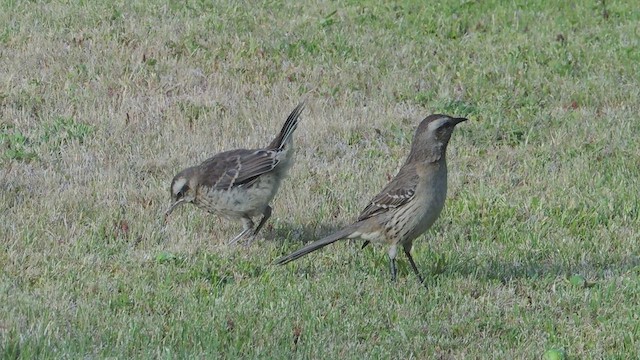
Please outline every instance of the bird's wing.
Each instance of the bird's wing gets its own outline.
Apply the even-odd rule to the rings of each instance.
[[[378,195],[374,197],[363,211],[359,214],[358,221],[361,221],[371,217],[385,212],[391,209],[397,208],[405,204],[413,199],[415,195],[416,187],[418,183],[418,175],[414,166],[406,164],[400,169],[398,174],[392,179]]]
[[[254,150],[239,149],[221,153],[203,162],[200,166],[204,177],[200,183],[215,189],[226,190],[240,186],[249,186],[261,175],[270,171],[277,166],[280,161],[277,155],[279,151],[262,149]]]

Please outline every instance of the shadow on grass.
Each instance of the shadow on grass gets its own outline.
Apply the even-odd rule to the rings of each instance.
[[[285,223],[284,224],[280,224],[276,227],[268,227],[263,235],[264,239],[268,241],[280,241],[288,244],[303,245],[322,238],[349,225],[348,223],[334,224],[307,224],[302,226]]]

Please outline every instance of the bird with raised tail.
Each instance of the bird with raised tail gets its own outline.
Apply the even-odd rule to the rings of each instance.
[[[387,244],[392,281],[396,280],[397,273],[396,262],[397,249],[400,245],[405,253],[413,270],[421,283],[424,281],[411,255],[413,241],[430,228],[439,216],[444,206],[447,190],[447,174],[446,149],[455,126],[467,119],[438,114],[427,116],[419,125],[414,136],[410,152],[404,164],[396,175],[377,196],[375,196],[361,213],[356,222],[345,228],[312,243],[288,255],[275,260],[277,264],[285,264],[341,239],[364,239],[363,247],[370,243]]]
[[[165,215],[165,222],[173,210],[181,204],[190,203],[209,212],[231,219],[240,219],[243,224],[243,230],[228,242],[233,244],[244,237],[249,237],[247,244],[260,230],[271,215],[272,209],[269,204],[274,197],[293,162],[294,154],[292,135],[297,127],[304,103],[300,103],[289,115],[280,132],[266,148],[258,149],[239,149],[222,152],[206,160],[200,164],[181,171],[172,180],[170,190],[172,203]],[[263,216],[255,230],[252,218],[261,215]]]

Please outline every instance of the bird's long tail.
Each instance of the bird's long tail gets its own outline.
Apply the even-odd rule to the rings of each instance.
[[[287,142],[291,135],[297,128],[299,118],[305,106],[304,102],[301,102],[291,113],[288,117],[283,126],[280,132],[276,138],[272,142],[269,146],[270,149],[278,150],[282,150],[284,146]]]
[[[284,256],[276,260],[275,263],[279,265],[283,265],[287,263],[295,260],[303,256],[339,240],[348,238],[355,232],[356,228],[356,223],[343,229],[325,237],[319,240],[315,241],[292,253],[286,256]]]

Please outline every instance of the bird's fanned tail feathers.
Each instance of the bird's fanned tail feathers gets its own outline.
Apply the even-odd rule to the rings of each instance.
[[[342,239],[348,238],[357,228],[356,223],[323,238],[319,240],[315,241],[292,253],[286,256],[284,256],[276,260],[275,263],[279,265],[283,265],[295,260],[299,258],[323,247],[330,244]]]

